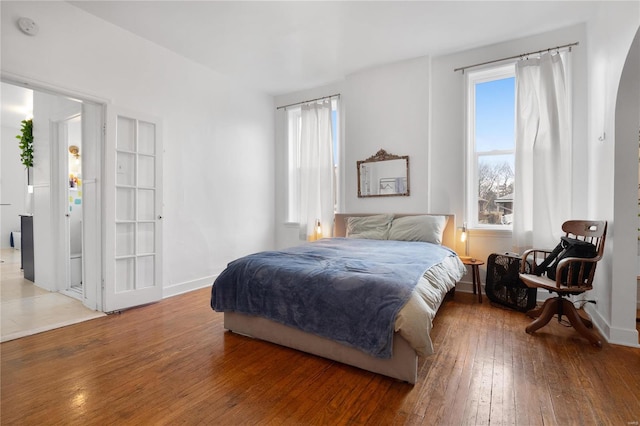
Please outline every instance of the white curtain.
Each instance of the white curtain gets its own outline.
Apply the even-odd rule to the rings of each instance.
[[[303,105],[301,111],[300,162],[300,207],[299,211],[300,235],[301,239],[312,241],[324,237],[331,237],[334,212],[334,174],[331,111],[331,99],[326,99],[321,101]],[[318,220],[321,226],[321,233],[317,228]]]
[[[568,93],[566,85],[563,59],[560,54],[544,54],[538,59],[522,60],[516,64],[516,152],[515,166],[516,170],[513,229],[513,249],[519,253],[528,248],[554,248],[560,238],[562,223],[571,217],[571,190],[570,125],[568,109]]]

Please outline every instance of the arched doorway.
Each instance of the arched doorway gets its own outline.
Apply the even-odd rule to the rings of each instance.
[[[638,154],[638,133],[640,126],[640,29],[638,29],[626,59],[618,88],[615,112],[615,165],[616,171],[614,183],[614,200],[615,205],[614,222],[615,243],[620,245],[616,250],[616,254],[625,253],[633,253],[629,257],[629,262],[624,262],[624,271],[620,271],[619,278],[624,278],[613,285],[612,303],[618,307],[612,314],[619,318],[612,318],[612,322],[621,324],[632,331],[635,327],[635,316],[638,298],[638,290],[636,277],[638,273],[638,244],[637,233],[627,231],[638,228],[638,207],[627,209],[626,206],[634,206],[638,188],[638,163],[635,159]],[[614,268],[623,265],[614,263]]]

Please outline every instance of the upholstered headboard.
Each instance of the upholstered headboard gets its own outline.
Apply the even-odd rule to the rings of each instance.
[[[404,213],[394,214],[394,217],[414,216],[421,215],[444,216],[448,218],[447,223],[442,238],[442,245],[443,245],[455,250],[456,246],[456,230],[455,215],[451,214],[437,214],[415,213],[410,214]],[[346,222],[348,217],[362,217],[375,215],[372,213],[336,213],[334,220],[334,228],[333,233],[335,237],[346,237]]]

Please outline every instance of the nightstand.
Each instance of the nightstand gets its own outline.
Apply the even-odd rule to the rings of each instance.
[[[475,295],[477,290],[479,304],[482,303],[481,281],[480,279],[479,266],[484,264],[485,262],[472,258],[464,258],[460,257],[464,265],[471,266],[472,275],[473,283],[473,292]]]

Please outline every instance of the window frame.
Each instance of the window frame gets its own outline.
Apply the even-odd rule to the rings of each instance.
[[[473,229],[504,231],[512,231],[512,225],[492,224],[479,223],[478,218],[478,171],[479,160],[481,156],[513,155],[515,164],[515,156],[516,142],[514,133],[514,140],[513,149],[509,150],[504,149],[487,151],[476,151],[476,84],[515,77],[515,62],[509,63],[467,72],[465,80],[466,108],[466,122],[465,131],[466,135],[465,166],[465,221],[468,228]],[[514,180],[516,171],[514,163]]]

